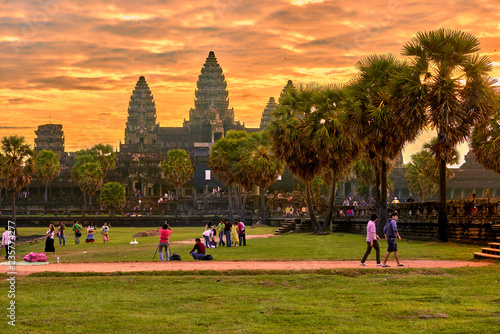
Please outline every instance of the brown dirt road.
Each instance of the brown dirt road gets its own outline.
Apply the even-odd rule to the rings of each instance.
[[[186,261],[187,257],[184,261],[150,262],[129,262],[95,263],[53,263],[34,265],[16,265],[13,271],[9,266],[5,265],[0,266],[0,272],[5,273],[14,272],[18,275],[22,276],[42,272],[99,272],[103,273],[118,272],[161,271],[189,271],[212,270],[218,271],[235,270],[277,270],[290,271],[329,269],[344,269],[349,268],[382,270],[387,269],[397,269],[396,264],[393,260],[388,263],[391,267],[387,268],[376,266],[375,261],[368,261],[366,266],[360,266],[359,261],[216,261],[194,261],[190,258]],[[490,265],[492,262],[470,261],[446,261],[424,260],[404,260],[404,268],[448,268],[471,267],[478,267]],[[249,235],[246,239],[273,237],[273,233],[263,235]],[[194,240],[185,240],[172,243],[192,243]]]
[[[384,270],[396,269],[394,261],[388,263],[392,267],[386,268],[376,266],[376,262],[367,262],[367,266],[360,266],[359,261],[217,261],[179,261],[157,262],[125,262],[103,263],[51,263],[43,265],[19,265],[15,267],[15,272],[20,276],[41,272],[99,272],[103,273],[116,272],[161,271],[189,271],[212,270],[220,271],[231,270],[296,270],[341,269],[347,268],[368,269]],[[406,268],[447,268],[470,267],[478,267],[490,265],[492,262],[460,261],[409,260],[404,262]],[[5,273],[13,271],[7,266],[1,266],[0,271]]]

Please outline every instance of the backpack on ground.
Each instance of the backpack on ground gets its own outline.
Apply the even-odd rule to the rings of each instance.
[[[176,253],[172,254],[169,259],[172,261],[180,261],[181,259],[180,255]]]
[[[212,255],[208,254],[204,255],[206,256],[200,258],[200,260],[213,260],[213,259]]]

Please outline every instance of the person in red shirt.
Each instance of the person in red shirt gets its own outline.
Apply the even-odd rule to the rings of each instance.
[[[202,243],[200,238],[196,238],[195,240],[196,242],[193,248],[190,253],[192,256],[194,260],[198,260],[201,258],[205,257],[205,245]],[[196,249],[196,253],[195,251]]]
[[[163,248],[165,249],[166,261],[170,260],[169,253],[169,237],[173,232],[173,231],[167,222],[165,220],[163,227],[159,229],[160,235],[160,239],[158,247],[159,257],[160,257],[160,261],[164,261],[163,252]]]

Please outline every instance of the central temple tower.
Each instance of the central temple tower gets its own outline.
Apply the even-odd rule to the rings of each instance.
[[[197,88],[195,91],[195,108],[189,110],[189,121],[184,121],[184,127],[188,128],[195,142],[212,143],[223,136],[227,130],[241,127],[240,123],[234,121],[234,110],[229,108],[229,102],[227,84],[222,69],[218,63],[213,51],[210,51],[205,63],[202,68],[197,83]]]

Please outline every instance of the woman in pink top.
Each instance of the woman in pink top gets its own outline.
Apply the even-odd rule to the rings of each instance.
[[[367,249],[361,261],[360,265],[367,266],[365,262],[368,256],[371,252],[371,248],[375,248],[376,252],[376,256],[377,266],[382,266],[380,259],[380,248],[378,243],[379,237],[376,233],[376,222],[378,218],[376,214],[371,214],[371,220],[367,223],[367,235],[366,239],[367,245]]]
[[[162,249],[164,248],[166,257],[165,261],[169,261],[169,237],[173,232],[171,228],[165,220],[163,227],[159,229],[160,235],[160,239],[158,247],[160,261],[164,261],[163,253]]]

